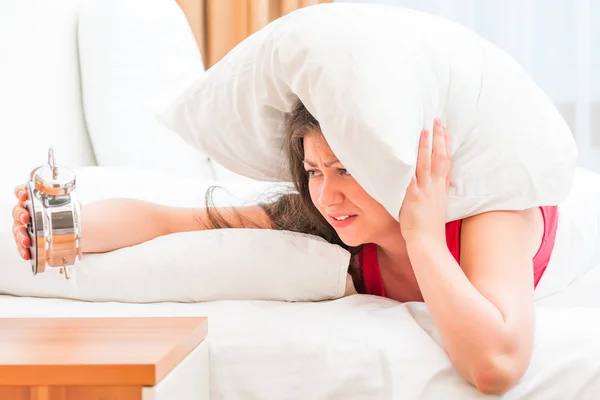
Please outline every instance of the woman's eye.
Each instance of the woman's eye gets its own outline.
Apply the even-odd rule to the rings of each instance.
[[[320,173],[319,171],[313,170],[308,170],[307,173],[309,176],[309,177],[313,177],[319,175]]]
[[[342,175],[350,175],[348,171],[346,169],[340,168],[339,171]]]

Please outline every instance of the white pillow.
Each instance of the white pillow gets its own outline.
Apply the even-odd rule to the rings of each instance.
[[[567,199],[559,205],[559,219],[554,249],[549,264],[536,289],[536,298],[540,299],[563,292],[572,285],[577,284],[589,274],[592,270],[600,268],[600,174],[577,167],[574,177],[573,187]],[[587,293],[588,297],[598,298],[597,288],[600,282],[597,278],[593,293]],[[583,292],[578,295],[583,296]]]
[[[72,278],[67,280],[55,269],[33,276],[28,262],[20,260],[10,233],[2,233],[0,237],[0,294],[23,296],[68,298],[91,301],[113,301],[137,303],[170,301],[186,302],[234,300],[321,301],[345,296],[349,253],[338,246],[332,245],[319,238],[282,231],[258,229],[225,229],[219,230],[187,232],[163,236],[136,246],[128,247],[104,254],[86,254],[80,263],[71,268]]]
[[[164,0],[103,0],[86,2],[79,19],[78,36],[83,103],[87,125],[98,165],[135,167],[166,171],[212,179],[212,169],[208,157],[187,144],[177,135],[155,120],[154,113],[155,101],[173,86],[186,79],[191,74],[201,74],[204,70],[202,58],[188,22],[177,2]]]
[[[188,232],[163,236],[144,243],[103,254],[84,254],[82,261],[72,268],[72,278],[67,281],[54,269],[36,276],[31,275],[29,262],[21,259],[17,253],[9,224],[0,233],[0,294],[43,297],[56,297],[95,301],[146,302],[174,301],[179,302],[243,299],[293,301],[318,301],[341,297],[355,292],[348,273],[349,253],[338,246],[332,245],[317,237],[283,231],[255,229],[230,229]],[[224,188],[215,192],[215,204],[223,206],[254,204],[261,200],[261,195],[288,189],[287,185],[277,185],[246,181],[216,182],[125,168],[90,167],[76,170],[78,186],[75,194],[84,205],[92,201],[123,196],[179,207],[204,207],[204,191],[215,183]],[[0,209],[5,216],[10,215],[10,207]]]
[[[452,220],[495,209],[519,209],[562,202],[569,192],[576,162],[576,147],[568,126],[545,94],[507,54],[465,28],[444,19],[413,10],[379,5],[336,3],[303,8],[275,21],[245,40],[191,85],[157,116],[161,121],[230,170],[255,179],[276,180],[289,178],[281,150],[284,118],[298,96],[319,122],[326,138],[334,152],[360,184],[393,215],[397,216],[415,167],[419,133],[424,126],[431,129],[434,117],[440,117],[453,137],[453,166],[447,219]]]

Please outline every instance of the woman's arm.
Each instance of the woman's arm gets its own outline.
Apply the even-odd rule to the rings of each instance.
[[[163,235],[181,232],[210,229],[213,227],[205,208],[186,208],[170,207],[134,199],[116,198],[86,204],[82,209],[82,249],[84,253],[101,253],[139,244]],[[261,207],[256,206],[233,208],[217,208],[213,210],[230,226],[242,228],[246,227],[263,228],[270,228],[270,222],[268,217]]]
[[[107,252],[121,248],[136,245],[163,235],[179,232],[209,229],[220,227],[249,228],[271,228],[271,219],[262,206],[253,206],[234,208],[176,208],[133,199],[121,198],[114,198],[94,202],[84,205],[81,212],[82,234],[81,245],[83,253],[96,253]],[[25,205],[28,198],[28,193],[24,185],[20,185],[15,188],[15,195],[18,201],[13,210],[13,234],[19,253],[23,259],[29,260],[31,256],[28,249],[31,244],[26,230],[30,217]]]
[[[455,367],[465,378],[484,393],[503,393],[518,382],[528,367],[532,351],[534,323],[533,270],[531,248],[533,230],[528,211],[502,211],[485,213],[464,219],[461,231],[461,268],[447,248],[445,233],[445,222],[447,207],[448,178],[451,168],[451,148],[450,137],[437,118],[432,136],[425,130],[421,136],[415,176],[407,190],[400,213],[400,224],[414,272],[423,297]],[[430,139],[433,143],[429,151]]]
[[[498,394],[507,391],[519,381],[528,368],[533,346],[534,324],[533,271],[531,248],[532,229],[525,212],[491,212],[464,219],[461,232],[461,267],[457,264],[444,242],[430,240],[426,237],[415,237],[407,243],[409,254],[423,297],[455,367],[470,382],[484,393]]]

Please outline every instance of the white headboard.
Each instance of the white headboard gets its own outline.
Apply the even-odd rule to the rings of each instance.
[[[62,0],[58,2],[43,0],[1,0],[0,5],[0,148],[0,201],[12,195],[12,188],[26,180],[31,170],[46,161],[48,146],[54,146],[57,163],[71,167],[95,165],[130,166],[144,168],[156,168],[198,176],[211,176],[212,170],[208,157],[186,145],[177,135],[169,131],[154,118],[153,101],[183,74],[191,72],[202,73],[204,69],[200,52],[192,31],[180,6],[173,0]]]
[[[77,29],[82,0],[63,0],[59,2],[50,2],[43,0],[2,0],[0,4],[0,46],[2,57],[0,65],[0,163],[3,188],[7,182],[15,183],[26,178],[28,171],[45,161],[48,145],[52,144],[58,149],[57,156],[60,162],[75,166],[96,164],[94,154],[87,132],[81,97],[80,75],[77,42]]]

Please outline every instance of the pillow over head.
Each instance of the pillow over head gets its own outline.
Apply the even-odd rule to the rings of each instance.
[[[396,217],[415,168],[419,133],[423,127],[431,127],[434,117],[440,117],[453,137],[453,164],[447,219],[452,220],[495,209],[519,209],[562,202],[569,192],[576,163],[576,147],[570,130],[549,99],[512,58],[464,27],[438,17],[397,7],[336,3],[303,8],[275,21],[245,40],[171,102],[159,118],[187,141],[206,152],[218,162],[236,173],[260,180],[288,180],[282,149],[284,120],[298,97],[318,121],[331,149],[364,189]]]

